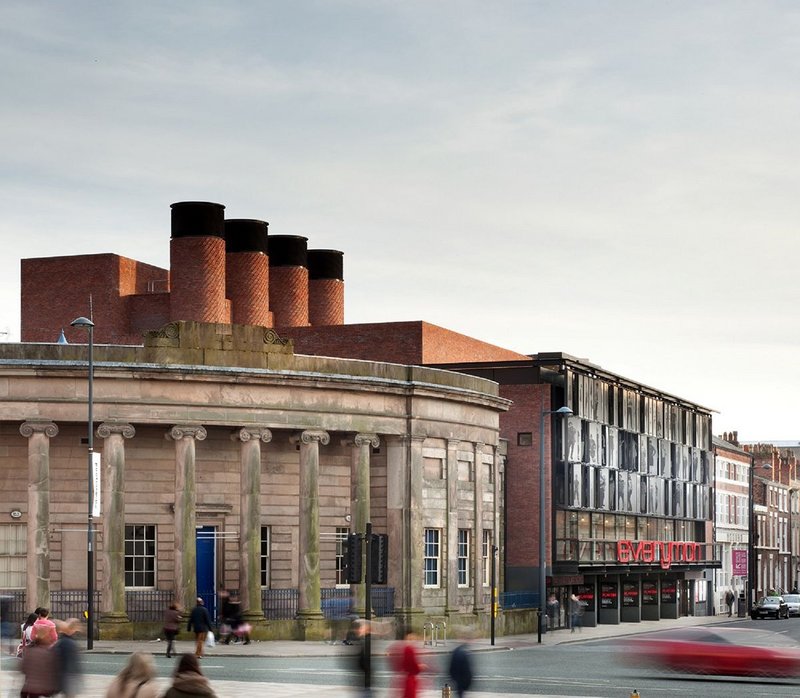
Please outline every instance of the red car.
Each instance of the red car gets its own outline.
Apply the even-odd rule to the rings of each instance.
[[[784,636],[775,633],[740,629],[714,629],[706,627],[696,627],[665,631],[639,636],[635,640],[623,641],[624,653],[622,658],[624,662],[653,667],[667,671],[696,674],[713,675],[779,677],[800,677],[800,648],[788,642]]]

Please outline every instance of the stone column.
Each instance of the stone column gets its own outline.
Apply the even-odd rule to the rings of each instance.
[[[104,440],[102,477],[104,510],[103,515],[103,548],[100,554],[104,572],[99,585],[101,603],[99,624],[101,637],[105,639],[122,640],[133,640],[133,626],[127,615],[125,588],[125,504],[124,500],[125,484],[125,439],[133,438],[135,430],[131,424],[106,422],[97,427],[97,435]]]
[[[246,427],[236,431],[231,438],[240,440],[241,459],[239,561],[239,593],[245,620],[254,626],[254,634],[259,635],[259,625],[263,631],[266,624],[261,598],[261,517],[260,512],[262,443],[269,443],[273,436],[269,429],[261,427]]]
[[[442,567],[443,577],[442,582],[446,591],[445,606],[445,615],[451,615],[458,612],[458,532],[459,528],[458,505],[458,457],[457,452],[460,441],[452,439],[448,439],[447,444],[445,469],[446,475],[446,525],[442,553]]]
[[[203,441],[207,435],[205,428],[199,425],[175,425],[164,437],[175,441],[175,491],[174,516],[175,536],[174,540],[175,554],[175,562],[174,585],[176,602],[184,609],[190,609],[194,606],[197,594],[196,573],[196,484],[195,469],[196,441]]]
[[[298,615],[304,640],[323,639],[325,631],[321,606],[320,570],[319,564],[320,544],[319,509],[319,445],[328,445],[330,438],[327,432],[319,430],[306,430],[293,440],[300,443],[299,482],[300,497],[299,546],[299,586]]]
[[[395,607],[398,618],[405,627],[421,632],[424,619],[422,611],[423,565],[424,531],[422,505],[423,468],[422,449],[425,435],[405,435],[387,440],[387,525],[390,537],[389,554],[389,584],[395,588]]]
[[[28,495],[27,552],[26,571],[27,575],[26,602],[29,610],[39,606],[50,608],[50,552],[49,548],[50,504],[50,467],[49,455],[50,439],[58,435],[58,427],[50,420],[28,420],[20,426],[20,434],[28,439]]]
[[[345,442],[353,447],[352,451],[351,474],[351,532],[363,535],[366,530],[366,523],[370,521],[370,466],[371,448],[377,448],[380,443],[378,435],[369,433],[357,433],[352,441]],[[354,601],[354,611],[362,618],[366,609],[365,584],[352,584],[351,591]],[[370,572],[364,568],[366,575]]]
[[[482,564],[483,524],[484,469],[483,456],[483,450],[484,444],[477,441],[474,445],[474,522],[472,540],[472,553],[473,572],[472,577],[474,597],[473,602],[473,613],[478,614],[483,612],[484,569]]]

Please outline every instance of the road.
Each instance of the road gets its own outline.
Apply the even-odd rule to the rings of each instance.
[[[493,697],[523,695],[627,698],[635,687],[643,698],[674,698],[697,695],[712,698],[794,696],[800,694],[800,682],[769,680],[695,677],[683,675],[655,676],[627,665],[619,646],[613,640],[603,639],[565,644],[473,653],[478,678],[471,695]],[[203,669],[220,697],[247,695],[280,698],[312,694],[317,698],[357,694],[361,679],[349,657],[211,657],[203,660]],[[125,656],[105,654],[83,655],[87,684],[84,696],[91,698],[104,697],[104,688],[127,661]],[[800,619],[776,622],[772,621],[754,622],[745,619],[728,625],[732,627],[756,628],[800,644]],[[442,673],[446,655],[429,655],[422,658],[428,665],[425,698],[440,696],[445,677]],[[384,657],[375,659],[375,683],[377,696],[387,696],[392,677]],[[156,660],[161,685],[167,686],[174,661],[159,655]],[[9,672],[4,672],[4,690],[2,696],[15,695]]]

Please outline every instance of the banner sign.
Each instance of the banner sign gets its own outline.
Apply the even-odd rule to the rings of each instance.
[[[100,517],[101,513],[101,494],[102,490],[101,475],[101,468],[102,454],[97,452],[92,452],[92,498],[91,509],[93,517]]]
[[[662,569],[669,569],[673,562],[698,562],[703,560],[702,544],[693,542],[673,541],[645,541],[618,540],[617,545],[617,560],[621,563],[639,562],[646,563],[659,563]]]
[[[735,576],[741,576],[745,577],[748,576],[748,551],[745,549],[734,549],[732,552],[732,574]]]

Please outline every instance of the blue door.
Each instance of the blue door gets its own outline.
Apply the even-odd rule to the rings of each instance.
[[[212,619],[216,619],[216,526],[197,526],[196,531],[196,580],[198,597],[202,598],[207,609]]]

